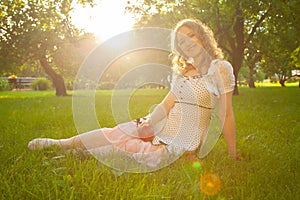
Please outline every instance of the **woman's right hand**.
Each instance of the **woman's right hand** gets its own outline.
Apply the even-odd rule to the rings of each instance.
[[[147,121],[145,121],[140,124],[139,124],[137,129],[138,133],[138,137],[144,141],[146,142],[151,141],[153,140],[154,136],[154,129],[152,125]]]

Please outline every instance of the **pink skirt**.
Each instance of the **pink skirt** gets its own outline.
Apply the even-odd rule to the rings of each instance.
[[[157,170],[168,165],[176,160],[180,156],[170,152],[165,144],[154,145],[152,142],[146,142],[137,137],[137,127],[134,121],[129,122],[120,124],[113,128],[104,128],[98,129],[103,133],[107,139],[111,144],[106,146],[101,147],[89,150],[92,154],[98,158],[103,163],[115,169],[128,172],[147,172]]]

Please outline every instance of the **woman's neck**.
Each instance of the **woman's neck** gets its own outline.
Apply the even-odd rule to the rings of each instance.
[[[207,56],[199,57],[195,59],[195,67],[198,69],[199,73],[203,75],[207,73],[209,68],[212,61],[212,59],[208,54]]]

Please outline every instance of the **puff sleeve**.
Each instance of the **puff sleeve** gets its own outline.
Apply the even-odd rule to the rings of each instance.
[[[234,90],[235,82],[235,77],[233,73],[233,68],[231,64],[227,61],[221,60],[217,60],[215,64],[216,68],[216,72],[215,72],[217,83],[217,88],[219,92],[219,94],[224,94],[230,92]]]
[[[234,77],[232,65],[227,61],[223,60],[213,60],[207,74],[204,76],[204,80],[205,86],[207,90],[219,97],[222,94],[233,91],[234,90],[235,82],[235,77]]]

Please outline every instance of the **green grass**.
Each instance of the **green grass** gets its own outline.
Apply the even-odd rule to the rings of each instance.
[[[73,136],[76,132],[72,114],[72,97],[55,97],[53,91],[43,92],[0,92],[0,199],[218,199],[232,199],[236,200],[249,199],[299,199],[300,145],[299,131],[300,127],[300,89],[295,87],[281,88],[273,88],[240,88],[240,95],[233,98],[237,133],[237,148],[242,157],[242,161],[232,161],[227,155],[225,142],[222,136],[211,153],[201,161],[201,168],[193,168],[193,162],[183,157],[167,167],[151,173],[135,174],[125,174],[118,176],[109,168],[103,165],[92,157],[79,154],[75,155],[71,153],[63,154],[54,148],[41,151],[27,151],[27,142],[36,137],[46,137],[61,138]],[[148,113],[149,108],[163,98],[167,91],[161,90],[142,90],[135,93],[134,97],[130,101],[130,107],[131,117],[139,117]],[[96,107],[100,125],[110,127],[116,125],[110,107],[111,91],[99,91],[96,95]],[[221,179],[221,189],[216,195],[206,195],[199,188],[199,181],[201,176],[208,173],[213,173]]]

